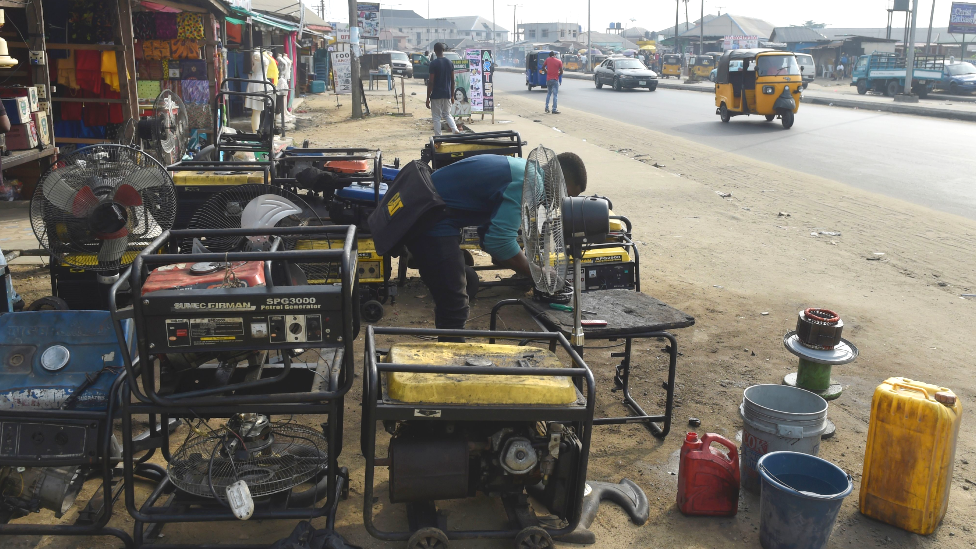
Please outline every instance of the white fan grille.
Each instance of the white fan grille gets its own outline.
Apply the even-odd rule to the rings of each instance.
[[[565,182],[558,159],[552,150],[539,146],[528,155],[524,177],[522,203],[522,235],[524,247],[534,282],[538,290],[548,294],[556,293],[565,286],[569,258],[564,243],[561,205],[566,195]]]

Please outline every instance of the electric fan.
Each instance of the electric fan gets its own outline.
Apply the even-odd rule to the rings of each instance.
[[[180,490],[196,496],[227,500],[227,488],[242,481],[247,485],[250,495],[256,499],[295,488],[326,472],[328,467],[327,440],[319,433],[292,422],[273,422],[264,414],[242,413],[231,417],[223,427],[217,430],[212,429],[196,436],[190,436],[174,453],[167,470],[170,481]],[[319,492],[313,488],[307,492]]]
[[[530,153],[527,159],[523,183],[522,212],[522,239],[536,291],[536,299],[547,302],[570,303],[570,291],[574,317],[574,327],[570,342],[574,347],[582,348],[583,340],[581,301],[583,248],[588,243],[604,242],[609,229],[609,205],[605,199],[593,197],[566,197],[566,185],[557,156],[553,151],[540,145]],[[570,259],[574,260],[572,283],[567,286],[566,276]]]
[[[180,162],[183,158],[189,138],[189,124],[185,105],[178,95],[169,90],[163,90],[157,97],[153,104],[151,117],[142,118],[136,125],[136,133],[139,139],[144,145],[145,150],[156,157],[160,162],[167,166]]]
[[[30,212],[32,228],[39,242],[58,263],[106,275],[108,282],[126,265],[150,242],[172,226],[176,211],[176,196],[173,181],[159,162],[135,148],[117,145],[93,145],[61,157],[39,180],[31,201]]]

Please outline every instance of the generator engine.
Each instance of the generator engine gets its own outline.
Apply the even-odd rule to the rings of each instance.
[[[389,450],[389,492],[391,503],[404,503],[456,499],[475,496],[478,492],[491,496],[519,495],[532,486],[537,488],[533,491],[555,516],[566,518],[576,480],[575,473],[581,453],[581,444],[572,429],[556,422],[542,423],[495,423],[479,422],[449,423],[408,421],[385,425],[392,434]]]

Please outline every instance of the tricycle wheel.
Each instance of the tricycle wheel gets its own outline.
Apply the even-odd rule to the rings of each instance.
[[[774,120],[775,119],[775,115],[765,115],[765,118],[767,122],[770,122]]]
[[[602,89],[603,85],[599,80],[598,76],[596,75],[594,75],[594,80],[596,89]]]
[[[722,123],[726,123],[730,122],[731,116],[725,103],[720,106],[720,116]]]
[[[784,111],[781,115],[782,125],[784,129],[789,129],[793,126],[794,120],[794,113],[791,111]]]
[[[362,304],[361,309],[362,319],[368,323],[375,323],[382,319],[385,311],[383,306],[378,300],[369,300]]]
[[[409,539],[407,543],[407,549],[447,549],[448,545],[448,540],[446,534],[439,529],[431,527],[423,528],[415,532]]]
[[[528,91],[532,91],[533,87],[532,85],[528,84],[527,85],[527,89]]]
[[[554,545],[553,541],[549,533],[541,527],[533,526],[524,529],[518,534],[515,540],[515,549],[553,549]]]
[[[867,81],[865,80],[860,80],[857,84],[857,90],[858,94],[863,95],[867,94],[868,88]]]
[[[887,84],[886,91],[887,96],[893,97],[897,95],[901,92],[901,85],[896,81],[892,81]]]

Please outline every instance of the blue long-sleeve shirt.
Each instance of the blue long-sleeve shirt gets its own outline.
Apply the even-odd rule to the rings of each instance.
[[[522,158],[485,154],[471,157],[435,171],[432,175],[433,184],[449,209],[449,215],[427,232],[427,236],[458,236],[462,227],[477,226],[482,228],[484,250],[497,260],[504,261],[517,255],[521,250],[517,240],[517,234],[521,224],[521,207],[526,160]]]

